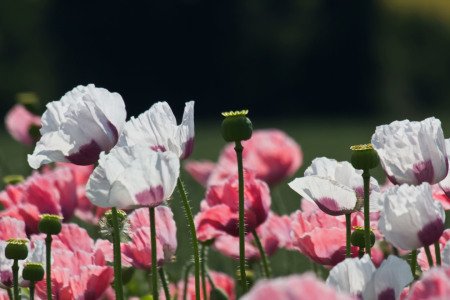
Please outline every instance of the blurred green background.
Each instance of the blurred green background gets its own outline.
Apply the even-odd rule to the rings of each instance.
[[[420,120],[432,115],[442,120],[444,133],[450,133],[450,2],[446,0],[385,0],[379,1],[289,0],[229,0],[103,1],[14,0],[0,2],[0,117],[13,106],[18,93],[32,91],[41,98],[43,112],[45,102],[56,100],[77,85],[92,83],[120,93],[124,98],[129,116],[138,114],[149,108],[155,101],[167,100],[180,120],[185,101],[196,100],[196,138],[194,152],[190,159],[208,159],[216,161],[225,143],[220,135],[221,111],[249,109],[255,129],[279,128],[295,139],[303,148],[304,164],[296,175],[300,176],[315,157],[325,156],[339,160],[349,160],[349,146],[369,142],[376,126],[400,119]],[[1,175],[30,173],[25,156],[33,150],[14,142],[2,129],[0,136],[0,157]],[[179,249],[176,262],[167,266],[169,277],[179,280],[182,266],[190,259],[189,233],[178,195],[176,191],[170,204],[176,216],[178,227]],[[270,261],[276,276],[309,270],[312,265],[297,252],[279,251]],[[273,189],[273,209],[279,213],[290,213],[299,208],[299,196],[284,183]],[[188,189],[194,212],[198,212],[205,190],[183,171],[182,177]],[[234,274],[238,265],[230,259],[210,251],[209,267]],[[381,184],[386,179],[378,168],[374,173]],[[144,293],[147,288],[134,285],[134,289]],[[91,235],[97,235],[96,229],[91,228]]]

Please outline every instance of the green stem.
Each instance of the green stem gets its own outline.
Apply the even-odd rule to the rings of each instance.
[[[243,162],[242,157],[243,147],[240,141],[236,141],[235,151],[236,151],[238,167],[239,183],[239,239],[240,261],[240,275],[241,277],[242,291],[244,295],[247,292],[248,288],[246,274],[245,270],[246,266],[245,249],[245,241],[246,227],[244,217],[244,185],[243,166]]]
[[[192,261],[191,263],[188,264],[185,269],[184,280],[183,296],[183,300],[187,300],[187,289],[189,276],[190,270],[193,265]]]
[[[205,272],[206,274],[205,265],[205,259],[206,255],[205,254],[207,246],[206,246],[202,244],[201,247],[201,276],[203,295],[203,299],[206,300],[207,300],[207,294]]]
[[[13,294],[10,287],[9,289],[8,287],[7,292],[10,300],[13,300],[14,299]]]
[[[367,169],[365,170],[364,170],[362,175],[364,184],[364,224],[365,242],[365,246],[366,254],[368,254],[370,258],[371,256],[371,252],[370,231],[370,221],[369,196],[370,178],[370,174],[368,169]]]
[[[51,273],[51,250],[52,238],[51,234],[47,234],[46,239],[45,237],[46,249],[46,282],[47,294],[47,298],[48,300],[52,300],[52,292]]]
[[[410,266],[412,274],[415,280],[416,278],[416,273],[417,257],[417,249],[413,250],[412,249],[411,255],[411,259]]]
[[[393,247],[393,254],[399,257],[399,253],[397,248],[393,246],[392,249]]]
[[[35,288],[35,283],[34,281],[30,281],[29,292],[30,290],[30,300],[34,300]]]
[[[318,267],[318,264],[312,261],[311,261],[314,274],[318,277],[320,278],[321,274],[320,275],[320,271]]]
[[[216,287],[213,280],[212,279],[208,271],[206,274],[206,275],[211,286],[211,289],[215,289]]]
[[[345,215],[346,221],[346,258],[350,258],[351,256],[351,213]]]
[[[117,207],[112,207],[111,210],[112,214],[113,228],[113,242],[114,264],[114,285],[116,297],[117,300],[123,300],[123,294],[122,275],[121,256],[120,237],[117,212]]]
[[[436,241],[434,245],[435,249],[436,265],[437,266],[442,266],[441,260],[440,249],[440,245],[439,241],[440,240]]]
[[[165,273],[163,267],[159,268],[159,273],[160,279],[162,284],[166,299],[168,300],[172,299],[171,298],[167,282]]]
[[[261,259],[265,273],[265,277],[268,278],[272,277],[271,276],[270,268],[268,262],[265,252],[262,246],[261,242],[257,233],[256,230],[253,230],[252,233],[254,237],[255,241],[260,253],[261,257]]]
[[[433,265],[433,261],[432,256],[430,251],[429,246],[424,246],[425,251],[429,265],[429,268],[432,268],[434,264]]]
[[[20,299],[19,286],[18,275],[19,268],[18,263],[18,259],[14,259],[12,268],[13,274],[14,293],[14,299]]]
[[[364,256],[365,252],[363,247],[359,247],[358,254],[358,258],[362,258]]]
[[[152,266],[151,264],[152,274],[152,284],[153,300],[158,300],[159,296],[158,289],[158,283],[157,278],[158,274],[157,267],[157,253],[156,236],[155,215],[155,208],[153,207],[149,207],[150,221],[150,226],[151,248],[151,258]]]
[[[196,300],[200,300],[200,265],[199,252],[198,243],[195,226],[191,209],[182,183],[180,178],[178,178],[177,185],[179,191],[182,199],[185,211],[189,224],[193,246],[194,253],[195,275],[195,284]]]

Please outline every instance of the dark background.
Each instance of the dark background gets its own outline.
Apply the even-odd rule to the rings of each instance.
[[[136,115],[147,109],[156,101],[167,100],[179,117],[187,100],[195,100],[197,119],[217,118],[222,111],[248,109],[253,117],[301,118],[330,117],[415,118],[449,112],[450,86],[450,8],[446,0],[408,1],[262,0],[151,0],[145,1],[16,0],[0,2],[0,84],[1,116],[13,105],[17,92],[35,91],[44,103],[57,99],[77,85],[92,83],[120,93],[126,102],[128,115]]]

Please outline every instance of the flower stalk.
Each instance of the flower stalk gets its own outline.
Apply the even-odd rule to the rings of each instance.
[[[151,248],[151,258],[152,266],[151,264],[152,274],[152,288],[153,298],[154,300],[158,300],[159,296],[158,289],[158,283],[157,279],[158,273],[157,261],[156,236],[155,215],[155,208],[153,207],[149,207],[150,223]]]
[[[206,286],[206,253],[208,245],[202,244],[201,247],[201,277],[202,285],[203,299],[206,300],[208,299],[207,291]]]
[[[436,266],[442,266],[441,259],[440,249],[440,245],[439,241],[440,240],[436,241],[434,245],[435,251],[436,262]]]
[[[237,156],[239,180],[239,235],[240,269],[240,278],[242,286],[243,293],[247,292],[248,286],[246,274],[245,269],[246,269],[245,250],[245,238],[246,230],[244,214],[244,187],[243,166],[242,157],[243,147],[240,141],[236,141],[235,151]]]
[[[192,213],[183,184],[180,178],[178,178],[177,185],[180,194],[183,202],[184,208],[189,224],[193,246],[194,254],[195,278],[195,282],[196,300],[200,300],[200,265],[199,252],[198,243],[195,226]]]
[[[346,258],[350,258],[351,256],[351,214],[345,214],[346,222]]]
[[[430,269],[434,265],[431,253],[429,246],[424,246],[425,251],[429,265]]]
[[[415,280],[416,276],[416,272],[417,260],[417,249],[413,250],[412,249],[411,256],[411,260],[410,265],[412,274]]]
[[[114,263],[114,285],[116,297],[117,300],[123,300],[123,292],[122,275],[121,256],[120,237],[118,217],[117,207],[112,207],[111,210],[112,215],[113,231],[113,241]]]
[[[263,248],[259,237],[255,229],[252,233],[253,234],[255,241],[261,256],[261,260],[266,278],[270,278],[271,276],[270,268],[268,262],[267,257]]]
[[[166,275],[163,268],[162,267],[158,269],[160,278],[162,284],[166,299],[168,300],[172,299],[171,298],[167,282]]]

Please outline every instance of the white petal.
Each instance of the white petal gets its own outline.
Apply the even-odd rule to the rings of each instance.
[[[375,267],[372,262],[368,255],[364,255],[361,259],[357,258],[348,258],[338,264],[330,271],[329,276],[326,281],[326,283],[335,286],[339,291],[343,291],[355,295],[360,295],[363,291],[367,283],[370,279],[375,271]]]
[[[335,181],[325,178],[317,176],[308,176],[301,178],[297,178],[288,184],[289,186],[307,200],[313,201],[325,212],[332,215],[337,215],[349,213],[353,211],[357,202],[355,191]]]
[[[448,241],[447,241],[442,251],[441,255],[442,259],[442,263],[445,265],[449,265],[450,267],[450,240]]]
[[[368,283],[363,293],[363,299],[366,300],[390,299],[392,298],[384,298],[389,295],[395,294],[395,299],[399,299],[401,293],[404,287],[414,279],[410,268],[406,261],[393,255],[390,255],[387,260],[384,260],[380,267],[377,269]]]

